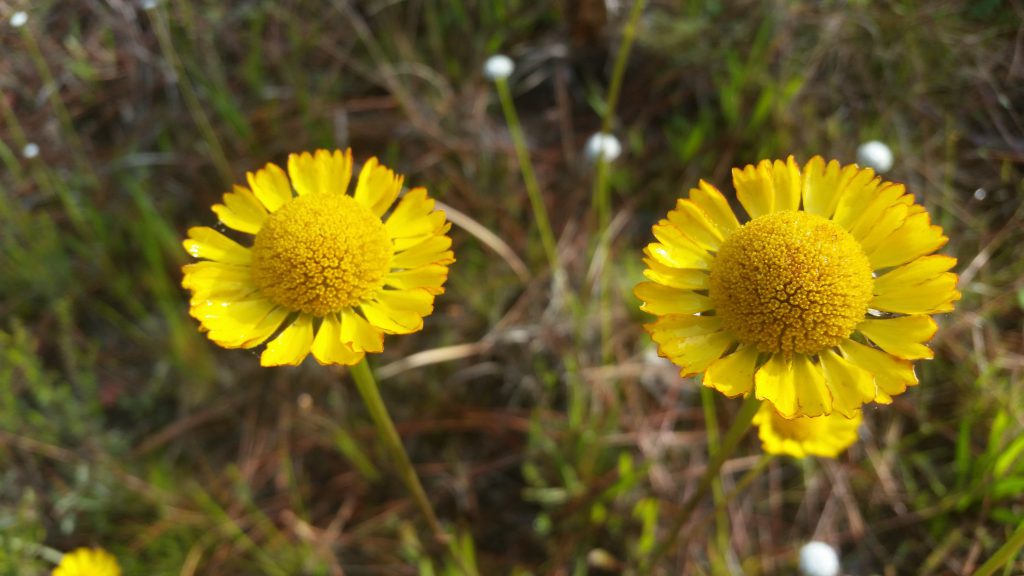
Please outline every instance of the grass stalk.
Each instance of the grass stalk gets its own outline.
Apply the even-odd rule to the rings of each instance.
[[[610,342],[612,330],[612,313],[609,303],[610,277],[607,265],[611,240],[609,230],[611,219],[611,196],[608,174],[608,162],[601,151],[596,157],[596,175],[593,199],[594,209],[597,215],[598,243],[595,254],[602,256],[605,261],[598,268],[598,292],[600,315],[601,349],[602,359],[606,363],[612,360]],[[644,8],[646,0],[636,0],[633,5],[623,31],[623,35],[615,61],[602,116],[601,133],[610,134],[622,86],[626,66],[636,35],[639,18]]]
[[[1004,545],[997,550],[987,561],[974,572],[974,576],[990,576],[1002,567],[1013,561],[1016,556],[1024,546],[1024,521],[1016,529]]]
[[[233,172],[217,133],[209,119],[188,75],[188,72],[174,46],[169,23],[163,12],[163,8],[159,6],[149,11],[160,49],[164,57],[171,63],[187,107],[189,112],[210,148],[213,163],[225,185],[230,186],[234,181]]]
[[[694,510],[707,493],[718,475],[724,462],[730,457],[751,425],[753,419],[762,402],[752,393],[747,395],[720,448],[710,461],[701,479],[697,489],[683,505],[681,511],[670,529],[666,540],[655,548],[648,560],[648,566],[655,566],[659,560],[674,548],[680,537]]]
[[[43,54],[36,38],[36,31],[25,25],[22,29],[22,37],[32,60],[45,85],[52,87],[48,92],[50,104],[59,123],[70,147],[77,168],[81,174],[85,175],[92,186],[98,188],[101,183],[93,168],[92,163],[88,161],[86,153],[66,107],[61,99],[57,81],[46,59]]]

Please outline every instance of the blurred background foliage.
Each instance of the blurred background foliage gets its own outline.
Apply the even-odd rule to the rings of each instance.
[[[613,197],[610,312],[615,328],[610,362],[601,357],[591,254],[598,234],[590,207],[595,172],[580,151],[607,109],[605,96],[629,3],[599,0],[157,1],[7,0],[0,7],[0,574],[42,574],[59,552],[83,545],[104,546],[133,574],[460,574],[428,540],[402,486],[392,475],[344,370],[319,367],[261,369],[254,353],[221,350],[196,331],[179,284],[184,230],[216,221],[208,207],[247,172],[298,150],[352,146],[359,162],[376,155],[470,221],[453,230],[458,261],[424,333],[390,340],[383,356],[372,359],[400,431],[441,516],[460,533],[459,547],[481,574],[633,574],[693,487],[736,403],[702,394],[654,354],[632,295],[650,225],[701,177],[730,192],[729,168],[770,157],[822,155],[849,163],[859,142],[876,138],[891,144],[898,160],[889,178],[906,183],[952,239],[943,252],[958,256],[964,298],[933,341],[938,358],[917,368],[922,383],[887,407],[868,410],[862,441],[837,461],[778,460],[735,496],[704,505],[658,573],[791,574],[799,544],[816,537],[839,545],[847,574],[967,574],[986,560],[1024,519],[1024,232],[1024,6],[1015,1],[650,1],[643,11],[612,128],[626,148],[609,173]],[[580,310],[552,301],[551,282],[494,87],[480,74],[483,61],[500,51],[518,62],[511,86]],[[752,434],[722,474],[726,492],[760,460]],[[501,244],[524,261],[526,270],[493,249]],[[23,27],[8,23],[17,10],[29,14]],[[1020,559],[1005,574],[1024,572]]]

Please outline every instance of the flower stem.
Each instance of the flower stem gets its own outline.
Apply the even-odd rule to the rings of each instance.
[[[542,198],[538,182],[531,163],[525,137],[516,111],[507,80],[499,77],[495,82],[498,94],[506,121],[510,131],[522,174],[543,246],[548,262],[553,274],[557,277],[562,273],[555,240],[553,232],[545,205]]]
[[[598,268],[599,279],[598,283],[599,299],[601,347],[602,361],[607,363],[612,361],[612,352],[610,344],[612,329],[612,316],[610,306],[610,273],[608,269],[610,244],[611,201],[610,184],[608,176],[609,167],[602,151],[598,153],[596,160],[596,177],[593,196],[593,205],[597,216],[598,236],[598,245],[594,252],[605,260]],[[601,133],[610,134],[613,120],[623,81],[626,66],[636,35],[639,19],[644,10],[645,0],[636,0],[633,5],[623,31],[623,35],[616,58],[602,116]]]
[[[670,550],[674,548],[682,532],[696,507],[708,492],[726,460],[732,455],[739,442],[751,425],[753,419],[762,402],[751,392],[745,399],[733,423],[727,432],[724,440],[710,461],[696,490],[684,504],[665,541],[655,548],[648,561],[653,565]]]
[[[380,394],[377,383],[365,358],[357,364],[351,367],[351,372],[357,388],[384,444],[398,473],[412,495],[417,505],[437,540],[447,544],[447,535],[437,518],[413,466],[402,444],[401,440]]]

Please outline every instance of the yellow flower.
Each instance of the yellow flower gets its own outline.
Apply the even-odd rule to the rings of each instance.
[[[937,329],[930,315],[950,311],[959,295],[953,257],[932,254],[948,240],[903,185],[883,181],[871,170],[814,157],[801,170],[792,157],[733,170],[734,189],[752,220],[741,226],[724,196],[715,187],[703,181],[652,229],[656,240],[644,249],[647,282],[639,283],[633,292],[643,302],[642,309],[659,317],[646,327],[662,354],[681,367],[682,377],[704,372],[704,384],[732,397],[751,393],[771,403],[783,417],[818,416],[836,411],[852,419],[865,402],[887,403],[917,382],[912,361],[934,356],[926,345]]]
[[[209,227],[191,227],[183,246],[191,255],[205,260],[183,266],[183,286],[192,291],[190,310],[210,339],[226,348],[253,348],[281,330],[267,345],[260,358],[263,366],[300,364],[310,351],[321,364],[357,364],[367,352],[382,352],[384,334],[405,334],[421,330],[424,317],[432,313],[434,297],[443,293],[449,265],[454,261],[445,213],[436,210],[424,187],[409,190],[393,208],[404,180],[372,157],[363,167],[352,195],[347,193],[352,173],[351,150],[290,154],[286,172],[272,162],[255,173],[247,174],[249,188],[237,186],[212,208],[226,227],[255,238],[246,246]]]
[[[788,419],[781,416],[767,403],[763,403],[752,421],[758,428],[763,449],[766,453],[778,455],[788,455],[797,458],[812,456],[835,458],[858,439],[858,428],[862,420],[861,413],[857,412],[852,419],[837,413],[815,417],[803,417]]]
[[[102,549],[79,548],[69,553],[64,554],[59,564],[52,572],[52,576],[121,576],[121,570],[115,557]]]

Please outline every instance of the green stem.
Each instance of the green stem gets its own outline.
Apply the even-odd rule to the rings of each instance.
[[[613,67],[613,71],[608,93],[607,104],[602,121],[602,132],[608,133],[611,128],[612,119],[616,108],[623,81],[626,63],[635,39],[639,20],[647,0],[635,0],[623,31],[623,38]]]
[[[670,550],[674,548],[682,532],[696,507],[708,492],[719,473],[723,464],[732,454],[742,438],[751,425],[754,416],[762,403],[751,392],[745,399],[722,444],[709,463],[695,493],[683,504],[681,511],[669,532],[668,538],[653,551],[649,561],[653,565]]]
[[[538,182],[531,163],[525,137],[514,105],[506,78],[500,78],[495,80],[497,91],[513,142],[526,188],[544,249],[552,272],[557,277],[561,275],[561,266],[553,232],[541,194]]]
[[[610,238],[609,227],[611,219],[611,201],[607,162],[603,152],[599,152],[596,162],[596,178],[593,199],[599,233],[596,251],[604,260],[599,269],[599,303],[601,330],[601,348],[602,360],[607,363],[612,359],[610,340],[612,329],[612,318],[609,303],[610,277],[607,264],[609,262]],[[601,132],[609,135],[620,94],[627,62],[636,37],[638,23],[645,4],[645,0],[635,0],[623,31],[623,35],[614,65],[602,117]]]
[[[1000,568],[1011,562],[1024,546],[1024,521],[1017,528],[1004,545],[1000,548],[980,567],[974,572],[974,576],[989,576],[993,574]]]
[[[365,358],[350,369],[358,390],[397,471],[411,493],[420,511],[425,518],[431,530],[438,541],[447,543],[448,538],[436,516],[413,466],[403,446],[397,431],[380,394],[377,383]]]

